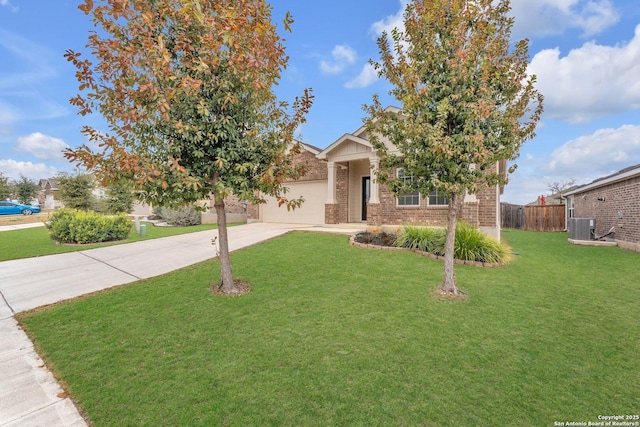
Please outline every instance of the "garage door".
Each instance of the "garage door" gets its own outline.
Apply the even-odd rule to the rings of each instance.
[[[290,190],[285,196],[290,199],[302,196],[305,200],[301,207],[288,211],[285,206],[279,207],[277,201],[273,198],[268,197],[266,204],[261,205],[261,221],[266,222],[308,224],[324,224],[325,214],[325,206],[327,195],[327,181],[309,181],[285,184]]]

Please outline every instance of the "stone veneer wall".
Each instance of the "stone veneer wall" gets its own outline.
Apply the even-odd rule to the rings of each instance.
[[[596,188],[574,195],[574,218],[596,218],[596,235],[602,235],[608,232],[611,227],[615,227],[615,233],[614,237],[621,247],[634,250],[640,252],[640,175],[627,180]],[[604,201],[599,201],[598,198],[604,198]]]

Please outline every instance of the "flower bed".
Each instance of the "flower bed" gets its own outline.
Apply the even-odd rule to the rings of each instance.
[[[444,260],[444,256],[440,256],[424,251],[401,247],[394,246],[396,236],[390,233],[378,233],[362,232],[351,236],[350,239],[350,244],[357,247],[371,249],[394,251],[410,251],[422,256],[428,257],[432,259],[440,260]],[[490,268],[495,267],[499,267],[507,265],[506,263],[489,263],[474,261],[455,259],[454,262],[459,265],[468,265],[478,267],[485,267]]]

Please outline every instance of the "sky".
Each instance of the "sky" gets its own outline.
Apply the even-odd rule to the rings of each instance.
[[[517,204],[526,204],[549,192],[549,185],[569,183],[585,184],[629,166],[640,164],[640,3],[636,0],[511,0],[514,19],[513,41],[529,38],[529,72],[537,76],[536,88],[545,97],[543,114],[534,138],[524,144],[516,161],[518,168],[510,177],[501,200]],[[74,67],[62,57],[67,49],[83,51],[91,25],[89,18],[77,9],[78,0],[0,0],[0,171],[12,179],[24,176],[36,180],[76,170],[62,155],[63,149],[76,147],[86,142],[80,130],[83,125],[100,126],[100,117],[81,117],[68,100],[79,92]],[[290,59],[276,92],[281,99],[291,101],[311,87],[315,97],[313,106],[297,136],[304,142],[324,149],[345,134],[354,132],[363,125],[363,105],[372,103],[373,94],[378,94],[383,104],[401,107],[388,93],[391,87],[384,79],[379,79],[367,61],[380,59],[376,41],[383,31],[402,26],[402,14],[407,0],[272,0],[274,21],[280,24],[287,10],[294,16],[293,33],[285,33],[287,53]]]

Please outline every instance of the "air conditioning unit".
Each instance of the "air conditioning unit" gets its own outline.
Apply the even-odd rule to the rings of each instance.
[[[591,218],[570,218],[569,223],[569,239],[576,240],[595,240],[596,219]]]

